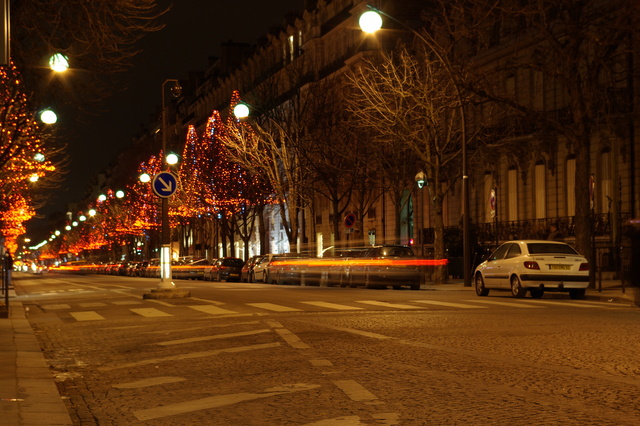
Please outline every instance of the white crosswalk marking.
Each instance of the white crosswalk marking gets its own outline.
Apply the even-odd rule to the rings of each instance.
[[[246,304],[252,306],[267,310],[278,312],[296,312],[301,311],[300,309],[269,303],[248,303]]]
[[[300,302],[302,303],[320,307],[333,309],[338,310],[360,310],[364,309],[364,308],[338,304],[328,302],[312,301],[309,301],[305,302]]]
[[[155,308],[136,308],[132,309],[129,309],[133,312],[137,314],[142,316],[151,318],[156,317],[163,317],[172,316],[174,315],[159,310]]]
[[[70,315],[74,317],[77,321],[88,321],[101,320],[105,320],[105,318],[96,312],[94,311],[85,311],[83,312],[70,312]]]
[[[238,313],[235,311],[233,311],[221,308],[216,306],[206,305],[198,305],[194,306],[189,306],[189,308],[205,313],[214,315],[233,314]]]
[[[487,304],[510,307],[521,308],[525,309],[530,308],[536,309],[537,308],[544,308],[544,306],[535,306],[529,305],[525,303],[519,302],[521,303],[515,302],[504,302],[489,300],[464,300],[464,302],[469,302]]]
[[[458,303],[448,302],[429,300],[415,300],[411,302],[428,304],[440,306],[452,307],[466,309],[486,309],[486,306],[481,306],[473,305]]]
[[[396,309],[423,309],[421,308],[422,307],[409,305],[392,303],[375,301],[369,300],[365,300],[361,301],[357,301],[357,303],[359,303],[371,305],[375,306],[391,308]]]

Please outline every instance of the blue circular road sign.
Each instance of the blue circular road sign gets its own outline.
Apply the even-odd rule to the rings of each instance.
[[[152,188],[154,193],[159,197],[163,198],[167,198],[171,196],[176,192],[177,188],[177,177],[173,173],[169,172],[161,172],[154,176],[152,183]]]

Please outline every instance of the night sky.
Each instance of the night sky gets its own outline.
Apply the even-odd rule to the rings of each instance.
[[[150,118],[161,104],[161,85],[167,78],[186,79],[189,71],[205,71],[209,56],[218,56],[221,43],[230,41],[254,44],[273,27],[281,25],[286,12],[303,10],[305,0],[246,0],[240,1],[218,0],[177,0],[170,11],[161,18],[166,27],[158,32],[146,35],[137,46],[143,50],[134,60],[134,67],[122,77],[126,90],[117,90],[100,108],[108,111],[92,117],[58,117],[59,134],[67,144],[71,162],[65,183],[59,188],[45,207],[38,210],[38,216],[28,223],[28,235],[53,231],[47,228],[47,216],[54,212],[65,212],[68,203],[81,201],[88,185],[96,174],[107,167],[119,153],[131,144],[131,140],[139,131],[142,125],[150,122]],[[171,1],[159,0],[160,5],[170,5]]]

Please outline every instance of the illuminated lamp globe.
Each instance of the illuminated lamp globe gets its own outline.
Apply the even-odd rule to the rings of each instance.
[[[95,216],[97,213],[95,209],[90,209],[88,213],[90,214],[88,215],[92,217]]]
[[[379,13],[372,11],[367,11],[360,16],[359,21],[359,25],[362,30],[367,33],[373,33],[379,30],[382,26],[382,19]]]
[[[246,104],[240,103],[234,107],[234,108],[233,112],[236,118],[240,119],[248,117],[250,113],[249,108]]]
[[[66,225],[65,228],[65,230],[69,231],[70,230],[73,228],[69,225]]]
[[[35,161],[39,162],[43,162],[45,161],[45,157],[44,154],[40,153],[36,153],[33,158]]]
[[[49,65],[52,70],[58,72],[64,72],[69,68],[68,57],[60,53],[56,53],[51,56],[49,60]]]
[[[140,182],[145,183],[150,182],[151,178],[149,174],[147,173],[142,173],[139,177]]]
[[[33,174],[29,177],[29,181],[32,182],[37,182],[39,180],[39,176],[37,174]]]
[[[57,121],[57,115],[52,110],[48,109],[47,110],[43,110],[40,114],[40,118],[43,123],[48,124],[55,124]]]
[[[173,153],[169,153],[166,157],[166,160],[167,164],[172,165],[174,165],[178,163],[179,159],[177,155]]]
[[[107,197],[105,194],[100,194],[98,198],[98,201],[102,202],[106,201]]]
[[[86,221],[86,216],[84,215],[80,215],[78,219],[82,222]]]
[[[123,198],[125,195],[124,191],[122,190],[117,190],[115,194],[117,198]]]

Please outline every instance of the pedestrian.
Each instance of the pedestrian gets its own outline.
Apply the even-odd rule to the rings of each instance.
[[[551,231],[548,237],[548,240],[557,241],[564,241],[564,237],[555,224],[552,224],[550,228]]]

